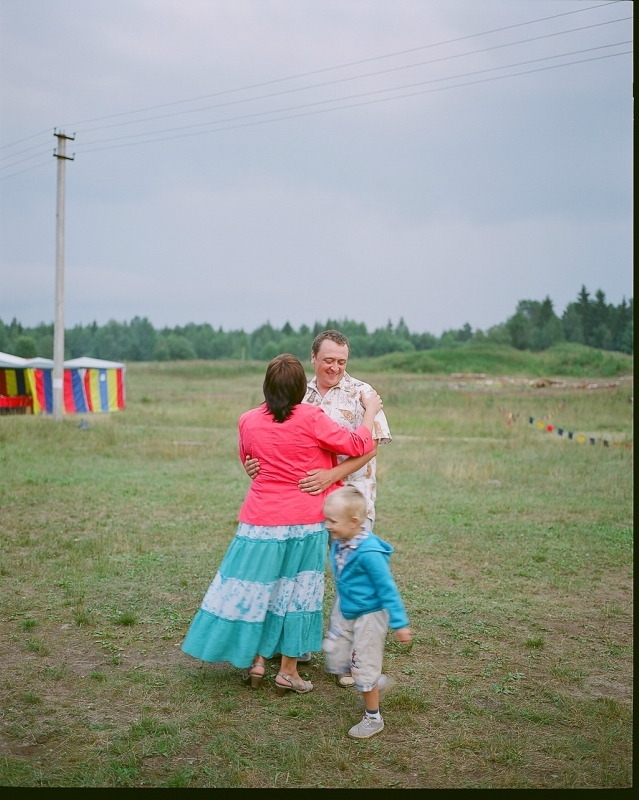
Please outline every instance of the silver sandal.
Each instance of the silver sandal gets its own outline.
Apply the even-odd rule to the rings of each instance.
[[[303,680],[300,682],[294,681],[292,677],[283,673],[279,672],[276,677],[275,686],[277,695],[281,697],[285,695],[289,690],[299,694],[308,693],[314,689],[312,682]],[[290,685],[284,686],[276,681],[278,677],[286,681]]]

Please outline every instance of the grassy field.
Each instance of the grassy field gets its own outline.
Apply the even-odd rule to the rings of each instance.
[[[534,352],[482,342],[470,342],[465,345],[453,348],[441,348],[425,351],[402,353],[393,353],[362,363],[370,369],[423,373],[481,372],[491,375],[567,376],[590,378],[619,376],[632,372],[632,357],[622,353],[605,351],[572,343],[563,343],[541,352]]]
[[[123,413],[88,418],[90,429],[78,429],[78,419],[0,418],[1,583],[2,587],[0,781],[2,786],[429,787],[605,788],[631,786],[632,686],[632,450],[628,447],[579,444],[528,425],[528,416],[551,418],[554,424],[623,443],[632,443],[632,379],[607,388],[531,387],[469,380],[460,385],[443,376],[365,371],[370,364],[351,365],[351,372],[370,381],[382,394],[395,441],[379,453],[378,535],[394,544],[393,568],[416,635],[410,650],[388,640],[385,670],[399,680],[383,707],[386,730],[370,742],[349,741],[345,731],[360,718],[354,692],[337,688],[323,671],[321,653],[304,671],[317,687],[310,696],[277,698],[273,686],[275,661],[261,690],[251,692],[228,665],[203,665],[181,653],[180,643],[230,540],[248,481],[235,455],[238,414],[260,402],[264,364],[192,363],[131,366],[128,371],[128,407]],[[520,417],[507,425],[507,412]]]

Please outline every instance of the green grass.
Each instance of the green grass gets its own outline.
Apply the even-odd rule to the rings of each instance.
[[[632,373],[633,361],[631,356],[620,353],[599,350],[581,345],[564,343],[538,353],[518,350],[508,346],[472,342],[465,345],[453,348],[441,348],[425,351],[389,354],[376,359],[360,360],[361,364],[376,370],[392,370],[421,373],[485,373],[489,375],[568,376],[587,377],[611,377]]]
[[[370,743],[349,741],[345,732],[359,717],[354,693],[338,688],[324,673],[321,653],[302,670],[317,686],[310,696],[277,698],[273,689],[274,661],[260,690],[251,693],[228,665],[202,665],[179,652],[182,639],[235,530],[237,512],[249,483],[236,456],[238,415],[260,401],[264,365],[212,362],[130,366],[125,413],[90,417],[91,429],[80,430],[75,416],[57,424],[39,417],[0,418],[2,647],[1,786],[230,787],[614,788],[631,786],[632,451],[624,447],[586,446],[541,432],[526,422],[530,414],[576,430],[632,442],[632,380],[605,389],[543,388],[505,382],[456,382],[442,375],[367,370],[365,361],[350,367],[382,393],[395,441],[380,452],[377,533],[394,545],[393,567],[416,637],[410,649],[388,640],[384,669],[399,681],[384,703],[385,731]],[[326,604],[329,608],[334,590],[327,580]],[[508,426],[505,412],[520,416]]]

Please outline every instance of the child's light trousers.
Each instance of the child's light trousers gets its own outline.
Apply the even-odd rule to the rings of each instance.
[[[331,612],[328,631],[323,642],[327,672],[338,675],[351,674],[360,693],[371,691],[376,685],[382,673],[384,647],[389,619],[388,611],[384,610],[374,612],[349,620],[341,614],[338,597],[336,597]]]

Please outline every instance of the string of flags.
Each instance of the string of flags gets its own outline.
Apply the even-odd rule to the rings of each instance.
[[[561,437],[565,437],[578,443],[587,443],[594,445],[600,442],[606,447],[612,445],[616,447],[624,447],[629,450],[632,449],[632,444],[619,441],[603,436],[591,436],[573,431],[566,428],[553,425],[550,421],[553,415],[549,414],[545,417],[540,419],[532,416],[528,416],[528,423],[537,427],[540,431],[548,433],[555,433]],[[500,406],[498,410],[504,417],[506,423],[510,426],[515,422],[520,419],[520,414],[505,409]],[[560,409],[566,404],[563,402],[558,405]]]

